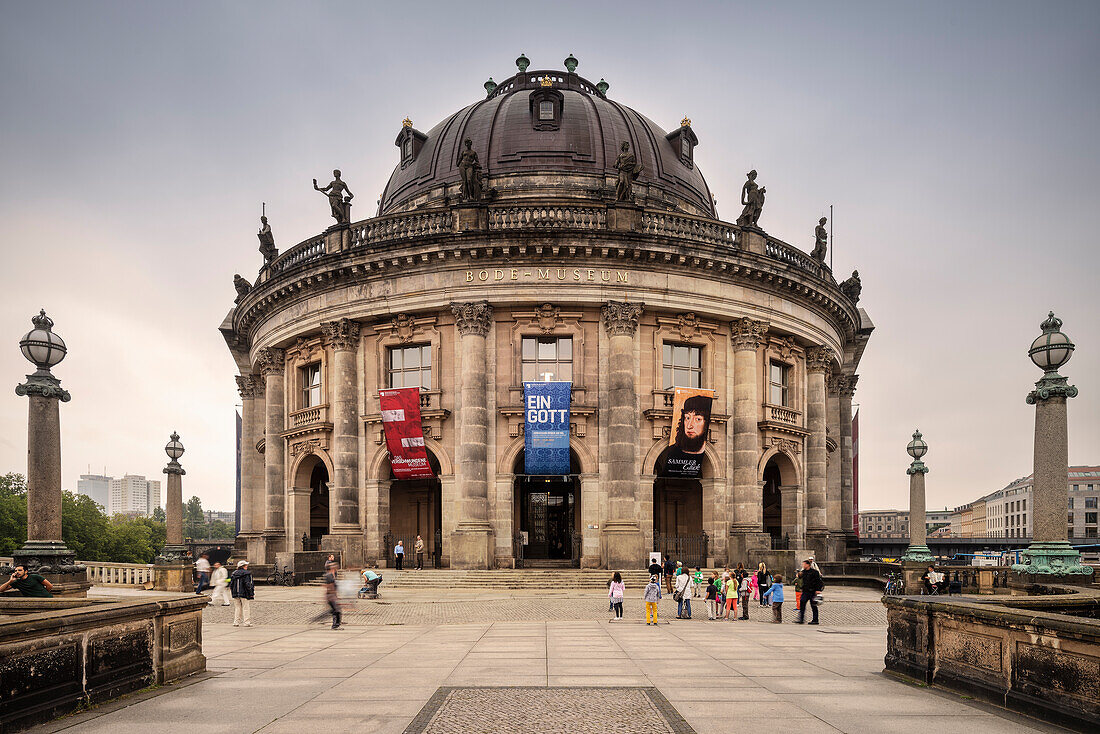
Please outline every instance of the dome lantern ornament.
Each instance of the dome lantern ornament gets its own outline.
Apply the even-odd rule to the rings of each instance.
[[[402,128],[409,128],[413,127],[413,123],[409,117],[405,117],[402,122]]]
[[[692,123],[690,118],[685,116],[681,121],[681,127],[691,127]]]
[[[1047,318],[1040,326],[1042,332],[1029,347],[1028,354],[1034,364],[1044,371],[1043,377],[1035,383],[1036,389],[1027,395],[1026,401],[1029,405],[1053,397],[1073,398],[1078,394],[1077,388],[1068,384],[1068,379],[1058,374],[1058,369],[1069,361],[1075,348],[1074,343],[1060,330],[1063,323],[1051,310]]]
[[[546,88],[552,87],[553,83],[549,75],[544,75],[539,81],[541,87]]]
[[[515,62],[518,69],[521,74],[526,72],[530,64],[530,61],[522,52]]]
[[[608,90],[610,85],[604,80],[606,79],[601,78],[599,83],[595,86],[601,95],[605,96]]]
[[[487,96],[492,94],[495,89],[496,89],[497,85],[491,76],[483,85],[486,91]]]
[[[565,67],[570,74],[574,73],[579,63],[577,59],[570,53],[568,57],[563,62]]]

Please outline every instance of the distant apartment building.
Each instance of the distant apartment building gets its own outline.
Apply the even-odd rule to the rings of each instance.
[[[929,534],[938,532],[944,528],[948,528],[948,532],[950,532],[952,510],[945,507],[944,510],[930,510],[926,511],[926,526]]]
[[[208,524],[216,520],[221,521],[231,526],[235,526],[236,520],[236,512],[226,512],[210,510],[205,510],[204,513],[205,520]]]
[[[861,538],[876,538],[907,537],[909,529],[909,512],[900,510],[870,510],[859,512],[859,534]]]
[[[161,482],[157,480],[146,480],[145,476],[127,474],[123,478],[110,480],[110,501],[107,512],[112,515],[120,514],[135,516],[150,516],[156,508],[161,505]]]
[[[103,508],[106,513],[109,506],[111,477],[102,475],[87,474],[80,475],[77,486],[77,493],[89,497]]]

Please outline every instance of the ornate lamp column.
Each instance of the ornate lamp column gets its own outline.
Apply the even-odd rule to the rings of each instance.
[[[273,562],[275,553],[286,549],[285,524],[285,441],[282,436],[285,426],[285,354],[283,349],[264,347],[257,352],[257,365],[265,380],[266,437],[264,454],[265,458],[265,558],[256,562]]]
[[[1025,582],[1054,581],[1065,583],[1091,583],[1092,569],[1081,564],[1080,555],[1068,542],[1067,528],[1068,456],[1067,399],[1077,396],[1078,390],[1056,371],[1070,359],[1075,346],[1060,329],[1063,322],[1051,312],[1041,326],[1042,334],[1034,340],[1028,353],[1033,362],[1044,371],[1044,375],[1035,385],[1036,389],[1027,395],[1026,402],[1035,405],[1033,488],[1033,541],[1024,554],[1024,563],[1012,566],[1013,571]]]
[[[332,534],[342,536],[340,546],[344,564],[361,564],[363,559],[360,520],[358,478],[358,409],[359,387],[357,376],[356,359],[360,336],[360,323],[345,318],[335,321],[322,323],[321,328],[326,340],[334,349],[332,378],[333,382],[333,441],[334,483],[332,491],[336,506]]]
[[[826,396],[825,383],[832,359],[832,352],[826,346],[816,346],[807,350],[806,360],[808,376],[807,403],[807,421],[810,434],[806,440],[807,449],[806,466],[807,504],[807,540],[815,552],[822,556],[826,548],[828,532],[826,508],[827,458],[826,433]]]
[[[76,565],[73,552],[64,545],[62,531],[62,506],[59,402],[69,402],[70,394],[60,387],[60,381],[52,375],[51,368],[64,359],[67,350],[63,340],[52,332],[53,321],[43,311],[31,319],[34,328],[19,341],[22,354],[38,368],[15,388],[18,396],[29,396],[27,490],[27,542],[13,554],[15,564],[47,576],[56,587],[60,582],[70,586],[60,588],[60,595],[84,595],[88,586],[85,567]]]
[[[733,414],[730,427],[732,434],[731,457],[732,500],[731,504],[729,561],[746,559],[750,548],[768,548],[770,540],[763,532],[762,513],[762,486],[757,477],[757,466],[759,458],[759,407],[761,400],[758,369],[758,351],[765,341],[769,324],[744,317],[731,322],[731,343],[734,351],[733,360],[734,387],[732,396]]]
[[[452,310],[460,337],[458,350],[463,355],[457,430],[459,435],[457,491],[457,521],[451,544],[451,567],[463,569],[488,569],[492,558],[492,527],[489,522],[488,489],[487,471],[489,420],[487,397],[487,337],[491,328],[493,312],[487,301],[452,304]]]
[[[170,461],[163,471],[167,476],[166,509],[166,544],[155,560],[154,579],[154,589],[161,591],[173,591],[180,592],[192,590],[190,582],[191,570],[186,560],[186,548],[183,543],[183,521],[182,476],[186,473],[178,460],[185,451],[177,433],[173,432],[165,449]]]
[[[928,450],[927,443],[923,440],[921,432],[916,430],[906,450],[913,459],[907,473],[910,478],[909,545],[901,560],[907,562],[925,564],[934,562],[935,558],[926,544],[926,505],[925,478],[928,468],[921,460]]]
[[[639,523],[636,501],[638,420],[634,339],[645,304],[610,301],[603,307],[603,324],[609,339],[608,366],[608,448],[607,471],[608,516],[604,528],[607,567],[614,569],[636,568],[645,562],[644,540]]]

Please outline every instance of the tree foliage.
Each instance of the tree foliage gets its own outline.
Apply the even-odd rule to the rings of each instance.
[[[14,472],[0,476],[0,555],[9,556],[16,549],[22,546],[26,538],[27,527],[26,483],[23,475]]]

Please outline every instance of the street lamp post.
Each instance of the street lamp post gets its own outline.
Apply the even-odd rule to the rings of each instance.
[[[929,468],[923,463],[922,458],[928,451],[928,445],[923,439],[920,431],[916,429],[906,451],[914,459],[907,470],[910,480],[909,545],[901,560],[903,568],[907,593],[918,593],[921,585],[921,577],[926,566],[935,562],[935,558],[926,544],[926,508],[925,477]]]
[[[87,587],[85,567],[76,564],[74,553],[64,545],[62,530],[61,452],[59,402],[69,402],[70,394],[60,386],[60,382],[50,370],[63,360],[67,352],[64,342],[52,329],[54,322],[42,311],[31,319],[34,328],[20,340],[21,353],[38,369],[16,388],[16,394],[29,397],[28,434],[27,496],[27,543],[13,554],[15,564],[48,576],[63,595],[83,595]]]
[[[1051,312],[1041,326],[1042,334],[1033,341],[1028,353],[1031,359],[1045,373],[1026,398],[1026,402],[1035,406],[1035,416],[1032,515],[1033,541],[1023,553],[1023,563],[1013,565],[1012,570],[1024,582],[1057,581],[1064,583],[1090,583],[1093,570],[1081,564],[1080,554],[1069,544],[1067,528],[1068,454],[1067,399],[1077,396],[1079,390],[1058,373],[1058,368],[1068,362],[1075,348],[1068,336],[1061,332],[1062,321]]]
[[[166,511],[166,544],[155,560],[154,586],[157,590],[170,591],[187,591],[191,589],[190,578],[190,567],[186,558],[186,548],[183,539],[182,476],[186,473],[178,461],[185,451],[177,433],[173,432],[165,448],[166,453],[170,460],[163,471],[167,476]]]

